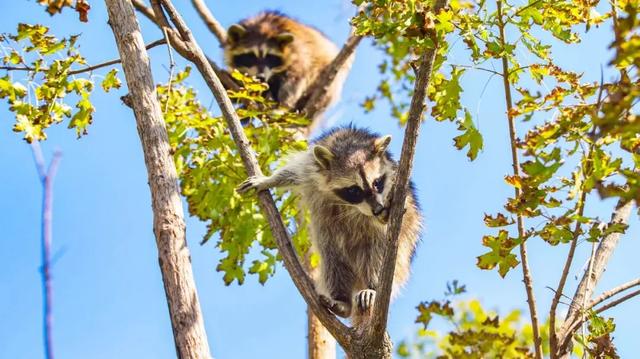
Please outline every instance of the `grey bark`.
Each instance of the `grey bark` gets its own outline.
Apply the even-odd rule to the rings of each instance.
[[[175,166],[171,153],[162,113],[157,98],[147,53],[132,4],[127,0],[105,0],[111,25],[122,61],[124,71],[136,120],[138,132],[142,143],[151,194],[154,223],[153,228],[158,249],[159,262],[169,309],[177,355],[180,358],[210,358],[210,353],[192,271],[190,256],[186,241],[185,225]]]

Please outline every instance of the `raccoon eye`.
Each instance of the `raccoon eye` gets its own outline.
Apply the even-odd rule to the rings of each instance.
[[[364,192],[357,184],[352,186],[348,187],[337,190],[335,192],[338,196],[347,202],[354,204],[361,203],[364,199]]]
[[[249,53],[245,53],[247,54],[242,54],[234,56],[233,59],[233,63],[238,67],[245,67],[247,68],[255,66],[257,62],[257,58],[255,54]]]
[[[281,57],[279,56],[269,54],[265,56],[265,64],[270,68],[275,68],[279,67],[283,65],[283,61]]]
[[[386,175],[382,175],[382,176],[375,180],[374,179],[373,185],[376,190],[378,193],[382,193],[384,191],[384,187],[385,183]]]

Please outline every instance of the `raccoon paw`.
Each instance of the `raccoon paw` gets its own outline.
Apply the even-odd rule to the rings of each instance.
[[[262,190],[261,185],[264,181],[265,177],[263,176],[253,176],[248,178],[238,186],[236,188],[236,192],[243,194],[251,190],[252,189],[256,189],[257,191]]]
[[[341,317],[346,318],[350,316],[351,312],[351,308],[350,304],[342,301],[336,300],[324,295],[319,295],[319,299],[322,305],[334,314]]]
[[[357,293],[355,297],[355,302],[360,312],[366,312],[373,308],[375,301],[376,295],[376,291],[372,289],[365,289]]]

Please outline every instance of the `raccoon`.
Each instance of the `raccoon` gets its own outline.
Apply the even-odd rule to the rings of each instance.
[[[295,106],[304,102],[303,96],[305,92],[314,82],[320,73],[334,58],[338,52],[338,48],[319,31],[276,11],[267,11],[230,26],[227,31],[227,39],[224,49],[224,55],[227,66],[259,79],[268,84],[269,88],[266,94],[280,104],[292,109],[301,110]],[[350,66],[345,66],[327,91],[326,104],[331,105],[339,98],[346,75]]]
[[[388,217],[389,195],[398,168],[387,149],[391,136],[381,136],[362,129],[347,127],[335,129],[321,136],[308,150],[291,155],[286,164],[268,177],[250,177],[236,189],[241,194],[253,189],[258,191],[276,187],[288,187],[298,193],[311,214],[311,238],[313,246],[320,256],[319,276],[315,280],[316,288],[323,304],[336,315],[351,318],[353,323],[373,307],[379,284],[379,276],[383,261]],[[396,296],[400,287],[408,280],[411,262],[421,230],[422,218],[412,185],[412,189],[406,198],[404,218],[400,233],[393,285],[392,298]]]

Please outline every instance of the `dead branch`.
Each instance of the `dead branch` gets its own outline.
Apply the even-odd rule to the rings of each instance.
[[[213,15],[203,0],[192,0],[192,4],[197,11],[203,21],[207,26],[210,31],[214,34],[222,46],[226,43],[226,30],[217,20]]]
[[[210,352],[191,266],[190,256],[186,241],[186,231],[179,188],[177,182],[177,175],[160,106],[155,89],[148,56],[133,8],[129,0],[105,0],[111,25],[122,61],[122,65],[130,94],[129,98],[132,104],[143,149],[151,195],[154,220],[153,227],[158,249],[159,262],[169,309],[177,354],[179,358],[199,359],[210,358]]]
[[[591,298],[594,289],[598,283],[611,255],[616,247],[621,236],[621,233],[612,233],[602,239],[588,267],[590,270],[585,272],[582,277],[574,295],[563,325],[558,332],[557,357],[567,355],[570,346],[572,335],[577,326],[574,326],[578,317],[582,317],[584,312],[582,304],[589,298]],[[627,201],[620,199],[612,215],[611,224],[616,223],[627,224],[633,205],[633,201]]]

